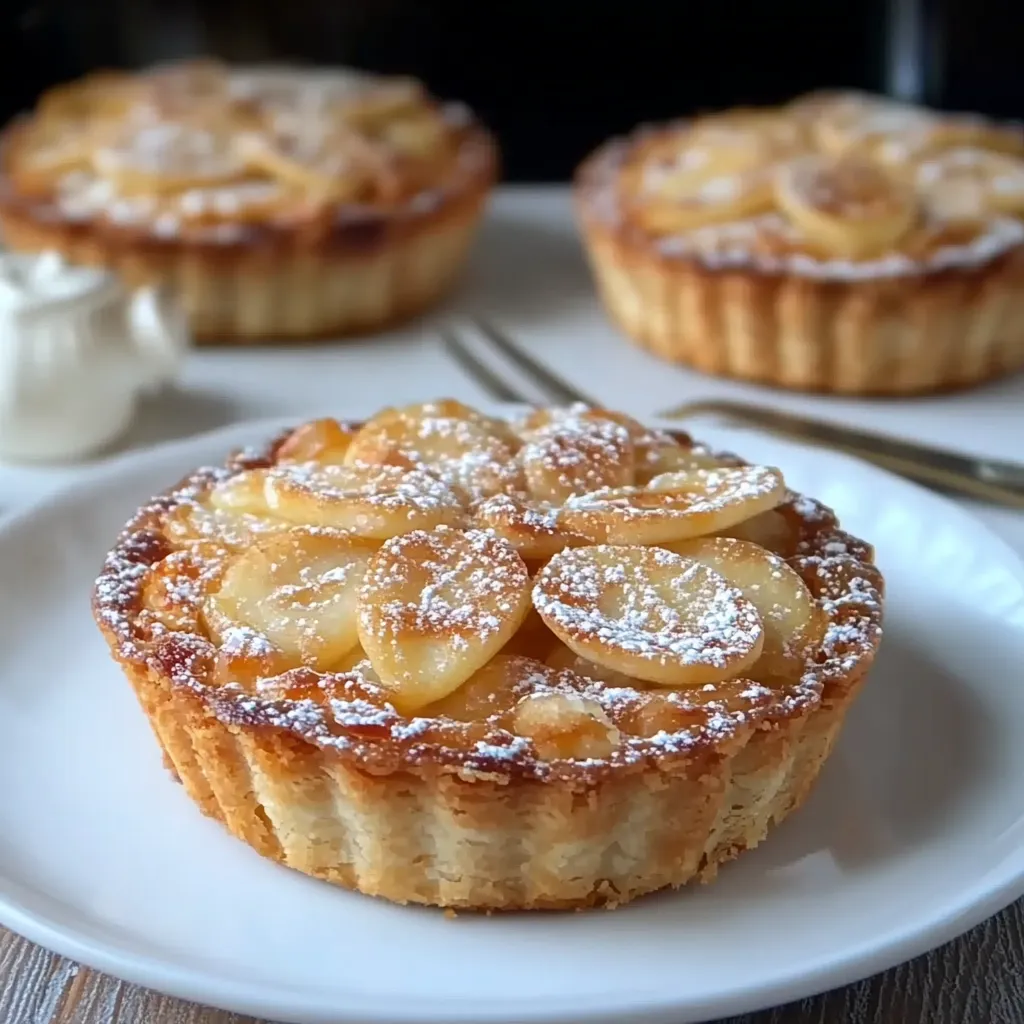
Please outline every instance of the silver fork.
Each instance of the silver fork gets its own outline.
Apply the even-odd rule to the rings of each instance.
[[[1024,509],[1024,465],[1007,461],[973,457],[948,450],[825,422],[769,408],[730,401],[697,401],[682,404],[656,414],[659,419],[680,420],[690,417],[711,415],[758,427],[773,434],[848,453],[931,488],[957,493],[1008,507]],[[476,334],[531,381],[551,401],[558,404],[582,403],[595,406],[601,404],[529,356],[504,332],[483,317],[475,316],[467,320]],[[532,400],[481,360],[462,339],[460,330],[452,326],[441,329],[441,341],[454,361],[497,400],[532,404]]]
[[[522,350],[505,334],[490,322],[479,316],[466,318],[479,335],[516,367],[544,393],[551,402],[568,405],[579,403],[598,407],[600,402],[588,396],[536,361]],[[451,327],[441,328],[441,340],[452,359],[497,400],[533,404],[529,398],[497,374],[465,345],[457,331]]]

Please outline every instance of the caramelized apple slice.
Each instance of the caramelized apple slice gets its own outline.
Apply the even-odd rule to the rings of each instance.
[[[356,617],[357,595],[375,546],[347,536],[297,528],[288,532],[260,538],[226,565],[219,588],[207,598],[203,609],[211,633],[223,644],[233,628],[246,627],[266,637],[272,645],[300,663],[326,671],[358,644]]]
[[[273,132],[257,131],[236,132],[235,145],[236,156],[246,172],[269,178],[291,188],[305,193],[318,205],[327,202],[357,202],[371,196],[376,172],[388,176],[381,155],[369,140],[339,124],[320,117],[314,126],[299,119],[289,123],[279,118]]]
[[[668,438],[666,442],[649,446],[643,458],[638,457],[637,463],[636,480],[637,485],[646,485],[655,478],[667,473],[689,472],[723,468],[726,464],[707,451],[698,447],[686,447]]]
[[[912,187],[897,174],[892,174],[875,162],[850,155],[832,160],[819,155],[808,155],[783,166],[776,177],[776,202],[793,224],[811,241],[838,257],[863,258],[881,253],[896,242],[910,229],[919,213],[916,195]]]
[[[540,758],[546,761],[566,759],[607,759],[620,746],[621,734],[602,707],[596,701],[581,694],[553,691],[528,694],[516,706],[511,729],[514,733],[532,740]]]
[[[266,680],[275,679],[300,666],[300,659],[293,654],[289,655],[272,643],[265,634],[245,626],[226,626],[221,633],[221,644],[214,663],[214,682],[220,686],[232,684],[239,685],[249,691],[259,690]]]
[[[521,439],[508,422],[500,418],[487,415],[472,407],[455,399],[447,398],[428,402],[409,405],[399,410],[403,415],[419,420],[434,418],[449,418],[471,422],[483,428],[489,433],[501,439],[513,450],[518,450],[522,443]]]
[[[560,508],[544,502],[502,494],[485,499],[474,507],[474,519],[478,525],[493,532],[513,545],[523,558],[529,560],[544,560],[567,547],[584,546],[592,541],[565,528]]]
[[[253,469],[237,473],[218,482],[210,491],[209,502],[214,509],[230,513],[272,518],[266,498],[266,469]]]
[[[238,156],[230,133],[213,130],[205,126],[174,121],[165,121],[144,126],[126,125],[121,136],[108,139],[93,151],[92,164],[97,174],[112,181],[121,195],[182,193],[187,190],[217,185],[242,178],[246,168]]]
[[[381,680],[391,688],[393,703],[403,713],[413,712],[450,694],[487,663],[511,639],[529,611],[529,576],[525,565],[512,546],[490,534],[474,530],[463,532],[442,527],[430,532],[418,530],[387,540],[372,560],[359,597],[359,639]]]
[[[795,553],[799,537],[799,529],[793,521],[775,508],[733,525],[720,532],[721,536],[732,537],[752,542],[783,557],[789,557]]]
[[[293,525],[283,520],[199,503],[183,502],[170,509],[163,522],[168,535],[179,544],[186,545],[208,542],[218,543],[231,550],[239,550],[249,545],[258,537],[291,529]]]
[[[697,688],[642,692],[624,710],[620,727],[628,734],[648,738],[662,733],[673,734],[686,730],[711,727],[715,733],[716,741],[720,741],[728,725],[741,726],[753,710],[764,707],[776,699],[770,689],[747,678],[737,678]]]
[[[453,400],[386,410],[366,423],[357,434],[346,458],[347,464],[390,465],[427,470],[453,487],[475,498],[523,488],[522,473],[514,457],[520,442],[506,425]]]
[[[531,658],[502,653],[494,657],[453,692],[423,709],[421,714],[426,717],[448,717],[458,721],[471,722],[499,719],[512,710],[522,697],[534,691],[539,686],[551,685],[552,675],[544,664]]]
[[[529,492],[535,500],[557,504],[572,496],[603,488],[631,485],[634,477],[635,453],[629,430],[611,419],[589,417],[584,414],[553,419],[548,423],[530,432],[520,453]]]
[[[466,517],[462,504],[452,490],[434,476],[419,470],[407,470],[393,466],[350,466],[297,464],[252,471],[263,474],[265,503],[272,514],[295,523],[330,527],[349,531],[364,538],[385,539],[413,529],[431,528],[440,525],[461,525]]]
[[[563,643],[557,643],[544,660],[547,665],[557,670],[568,670],[586,679],[597,681],[613,687],[640,689],[647,689],[648,684],[625,674],[598,664],[577,654]]]
[[[756,608],[741,592],[708,566],[660,548],[601,546],[561,551],[539,574],[533,592],[533,603],[551,630],[576,654],[599,665],[631,677],[664,686],[694,686],[738,676],[757,661],[763,647],[763,628]]]
[[[161,631],[197,632],[200,626],[194,601],[216,585],[216,576],[225,553],[222,547],[215,542],[204,540],[171,552],[148,572],[143,585],[142,602],[146,618]]]
[[[324,418],[307,423],[299,427],[282,443],[277,453],[277,462],[315,462],[321,464],[341,465],[344,461],[346,453],[356,434],[355,429],[332,418]]]
[[[609,488],[567,499],[560,519],[566,529],[600,543],[625,544],[657,544],[718,532],[776,506],[785,499],[787,489],[779,470],[758,466],[738,466],[688,472],[665,473],[654,478],[644,487]]]
[[[810,649],[822,642],[827,620],[800,576],[780,557],[750,541],[725,537],[695,539],[670,545],[670,549],[685,557],[709,566],[738,588],[757,609],[764,627],[764,643],[760,660],[748,671],[753,679],[793,679],[797,677]]]

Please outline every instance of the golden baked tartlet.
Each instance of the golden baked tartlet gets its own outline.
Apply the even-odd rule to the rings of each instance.
[[[94,591],[95,618],[133,687],[173,771],[200,807],[261,854],[338,885],[395,901],[474,909],[565,908],[619,904],[657,889],[715,877],[719,865],[755,845],[806,798],[872,663],[880,639],[883,585],[868,544],[842,531],[828,508],[789,491],[778,469],[746,464],[601,408],[544,409],[511,423],[448,400],[381,412],[361,426],[318,420],[276,439],[263,454],[233,457],[222,470],[203,469],[137,512],[111,550]]]
[[[663,357],[711,373],[790,388],[848,393],[902,394],[966,386],[1024,368],[1024,130],[971,116],[942,114],[859,93],[809,95],[779,108],[734,110],[658,127],[646,127],[601,146],[578,170],[575,186],[577,211],[603,302],[612,317],[634,341]]]
[[[496,175],[498,152],[489,134],[462,105],[438,103],[414,80],[317,69],[226,67],[208,60],[163,66],[137,74],[102,72],[44,93],[35,110],[4,129],[0,170],[0,223],[7,246],[19,250],[56,249],[72,261],[110,265],[133,284],[163,281],[178,290],[199,339],[237,342],[313,337],[369,330],[408,316],[438,300],[456,279]]]

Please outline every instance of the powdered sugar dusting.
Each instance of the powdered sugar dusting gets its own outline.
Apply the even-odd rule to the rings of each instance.
[[[802,677],[787,684],[739,679],[653,692],[622,673],[588,672],[585,660],[572,669],[555,669],[530,658],[501,655],[507,693],[464,722],[423,708],[414,718],[399,714],[369,660],[344,673],[300,669],[234,683],[219,674],[233,659],[274,668],[278,651],[265,633],[232,624],[218,631],[220,653],[200,631],[199,609],[209,580],[229,550],[220,541],[220,524],[201,516],[212,485],[253,469],[263,473],[268,458],[257,450],[232,459],[230,470],[201,470],[178,491],[145,507],[108,559],[94,592],[97,618],[124,657],[158,666],[174,684],[198,692],[222,721],[276,728],[383,770],[430,759],[479,778],[525,771],[542,777],[556,770],[516,728],[516,704],[531,696],[562,695],[576,716],[593,713],[619,737],[612,753],[575,762],[593,770],[650,757],[685,757],[735,742],[767,716],[785,716],[818,703],[828,687],[843,687],[869,663],[879,642],[882,610],[881,577],[867,562],[869,547],[838,529],[832,512],[809,498],[789,494],[785,515],[799,520],[799,554],[787,561],[805,581],[827,621],[823,643],[810,653]],[[731,665],[756,645],[763,624],[738,589],[713,572],[659,548],[623,549],[605,545],[565,550],[540,571],[532,589],[534,605],[545,620],[572,636],[647,662],[709,667],[732,676]],[[417,636],[441,637],[454,653],[463,645],[494,635],[531,589],[527,568],[512,546],[488,531],[442,527],[408,532],[384,542],[363,584],[384,612],[374,627],[398,644]],[[536,529],[556,529],[558,505],[524,501],[521,495],[499,494],[484,498],[476,507],[524,515]],[[719,487],[764,487],[772,472],[760,467],[728,467],[699,474],[698,502]],[[327,491],[346,492],[337,475],[311,463],[275,467],[273,477],[298,481],[317,493],[325,476]],[[386,476],[420,474],[427,493],[451,494],[451,488],[426,469],[384,468]],[[445,442],[454,435],[438,413],[423,429],[423,436]],[[342,584],[350,567],[316,566],[315,579]],[[583,408],[551,414],[549,423],[585,421]],[[635,449],[660,440],[635,430],[626,433]],[[152,607],[158,591],[181,622]],[[197,522],[181,534],[162,527],[198,516]],[[616,447],[622,433],[609,429],[600,436]],[[244,529],[233,538],[245,546]]]
[[[645,487],[602,488],[589,493],[571,496],[565,500],[565,508],[579,511],[602,512],[614,511],[617,517],[627,519],[662,518],[670,514],[691,515],[717,512],[729,506],[750,502],[774,493],[780,488],[781,478],[776,469],[760,466],[739,466],[665,473],[655,477]]]
[[[436,105],[417,82],[351,72],[297,68],[282,72],[199,71],[177,68],[171,76],[164,71],[138,74],[130,91],[91,117],[66,118],[55,142],[44,131],[22,148],[22,163],[53,178],[51,199],[36,205],[39,215],[56,212],[77,223],[97,219],[114,226],[139,228],[168,241],[183,237],[226,246],[252,236],[252,226],[275,228],[316,223],[329,206],[343,221],[356,207],[379,214],[390,205],[396,218],[430,215],[462,181],[490,160],[490,147],[472,133],[473,117],[465,107]],[[449,151],[454,161],[433,159]],[[367,109],[374,114],[371,125],[365,125]]]
[[[531,490],[538,497],[562,498],[567,494],[586,493],[602,487],[624,482],[633,473],[633,446],[628,429],[616,422],[571,409],[526,434],[526,440],[521,455]]]
[[[611,140],[585,165],[582,188],[587,213],[603,223],[630,232],[668,259],[695,261],[713,270],[748,268],[771,274],[783,273],[823,280],[856,281],[928,274],[983,265],[1024,244],[1024,225],[1006,200],[1024,194],[1024,161],[985,136],[1002,133],[1019,146],[1020,127],[990,124],[981,118],[945,115],[903,106],[895,107],[860,98],[827,126],[834,136],[833,148],[855,147],[878,163],[881,180],[891,173],[916,184],[918,210],[904,234],[887,251],[858,258],[830,257],[823,238],[818,245],[774,203],[770,192],[746,204],[740,198],[747,184],[759,181],[822,147],[822,136],[815,130],[801,139],[798,132],[779,153],[756,128],[746,128],[747,157],[754,162],[741,173],[711,174],[717,153],[700,140],[709,129],[709,122],[679,122],[661,127],[644,126],[628,137]],[[690,207],[719,205],[722,219],[673,232],[640,226],[646,203]],[[964,217],[963,189],[939,202],[928,197],[951,174],[965,182],[971,170],[987,180],[974,190],[969,217]],[[928,152],[917,169],[912,164]],[[779,122],[788,115],[780,109]]]
[[[756,249],[756,244],[765,232],[782,236],[785,231],[792,231],[777,214],[767,214],[760,217],[734,221],[702,228],[687,234],[670,235],[658,240],[657,247],[663,255],[675,258],[697,258],[709,267],[717,269],[751,266],[766,272],[788,272],[812,278],[852,281],[926,273],[944,269],[980,265],[1024,242],[1024,224],[1012,217],[996,216],[989,219],[982,230],[968,242],[940,246],[923,257],[910,256],[897,252],[866,260],[824,259],[802,252],[770,252]]]
[[[413,531],[387,541],[373,561],[362,588],[363,607],[375,610],[363,615],[364,628],[374,628],[379,636],[397,644],[415,637],[448,637],[456,650],[467,636],[487,639],[520,607],[520,596],[528,586],[528,572],[512,547],[490,534],[476,529],[458,533],[442,526],[433,532]]]
[[[763,635],[759,616],[739,591],[705,567],[658,548],[642,550],[609,546],[598,546],[561,553],[542,570],[532,595],[537,610],[571,636],[652,660],[671,660],[686,665],[702,664],[726,669],[735,658],[748,655]]]
[[[437,477],[421,470],[406,470],[392,466],[378,466],[369,471],[365,467],[323,466],[315,463],[287,463],[268,471],[266,492],[271,509],[280,504],[281,496],[298,490],[326,503],[348,503],[357,501],[376,508],[395,511],[406,509],[425,512],[441,508],[460,509],[462,505],[457,495]]]

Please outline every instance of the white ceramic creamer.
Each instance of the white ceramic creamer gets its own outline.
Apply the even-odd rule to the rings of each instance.
[[[0,253],[0,458],[19,461],[66,461],[98,451],[124,432],[131,422],[140,396],[174,379],[190,340],[182,311],[164,293],[149,287],[130,292],[113,273],[102,268],[71,265],[55,253],[31,254]]]

